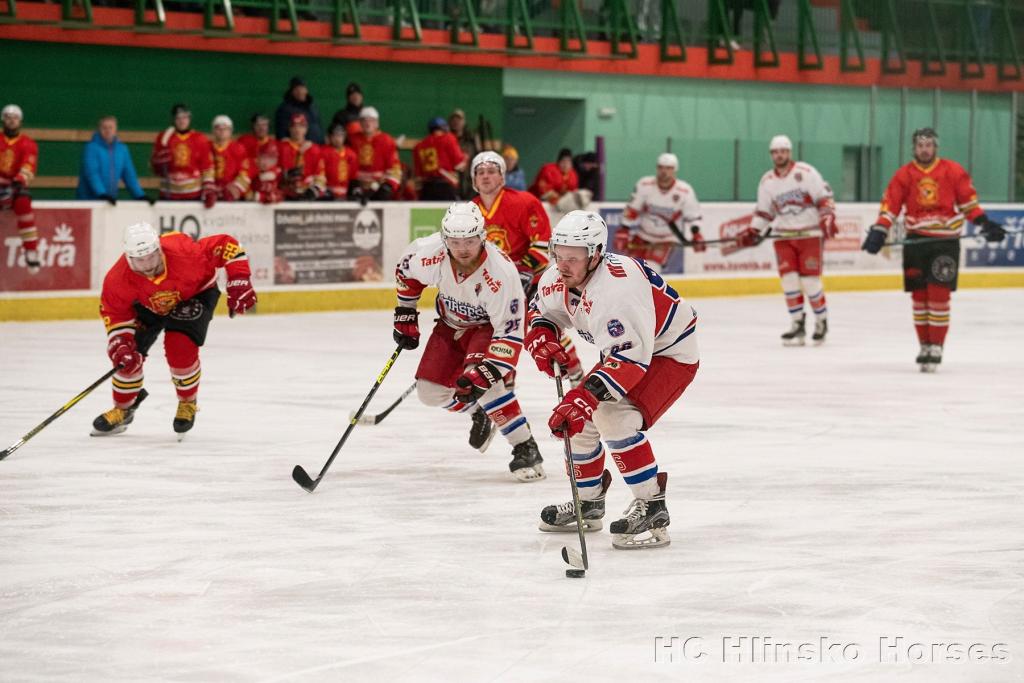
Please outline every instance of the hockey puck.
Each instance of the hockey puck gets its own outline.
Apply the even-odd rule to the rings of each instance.
[[[565,572],[565,576],[569,578],[585,578],[585,570],[581,569],[567,569]]]

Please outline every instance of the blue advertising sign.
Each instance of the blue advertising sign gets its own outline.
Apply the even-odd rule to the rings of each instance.
[[[610,249],[616,232],[621,226],[621,222],[623,211],[621,208],[610,208],[606,207],[600,209],[600,214],[608,226],[609,238],[606,248]],[[681,274],[684,272],[683,261],[683,248],[677,246],[672,252],[662,272],[667,275]]]
[[[965,225],[965,234],[978,237],[971,239],[964,239],[962,243],[965,254],[965,266],[970,267],[1024,267],[1024,228],[1024,210],[1018,209],[1001,210],[997,209],[985,211],[989,218],[1003,225],[1008,234],[1001,242],[995,243],[984,242],[978,227],[968,222]]]

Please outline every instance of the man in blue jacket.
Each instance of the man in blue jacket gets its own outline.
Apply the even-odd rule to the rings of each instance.
[[[133,163],[126,145],[117,139],[117,119],[113,116],[106,116],[99,120],[98,130],[84,147],[76,196],[79,199],[104,199],[112,205],[116,204],[119,181],[123,181],[127,190],[134,199],[148,199],[140,186]]]

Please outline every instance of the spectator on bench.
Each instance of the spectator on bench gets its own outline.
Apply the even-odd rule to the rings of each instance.
[[[136,171],[127,146],[117,138],[117,120],[115,116],[110,115],[99,118],[97,130],[83,149],[76,198],[88,200],[103,199],[112,205],[116,204],[119,192],[119,184],[122,180],[131,198],[143,200],[148,199],[139,183]]]

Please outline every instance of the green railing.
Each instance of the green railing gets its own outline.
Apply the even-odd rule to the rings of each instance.
[[[565,55],[588,54],[588,41],[608,41],[612,59],[636,58],[640,43],[658,44],[663,61],[686,61],[688,46],[705,45],[710,63],[732,64],[738,39],[745,42],[743,49],[752,49],[758,67],[778,66],[780,51],[796,51],[800,69],[821,69],[824,54],[838,54],[843,71],[863,71],[868,57],[881,58],[886,73],[904,72],[908,59],[923,61],[925,74],[942,74],[957,66],[962,79],[981,77],[984,64],[996,64],[1002,80],[1022,79],[1019,49],[1024,39],[1024,0],[840,0],[838,5],[819,6],[811,0],[784,2],[778,16],[771,16],[767,0],[744,0],[748,8],[738,36],[734,28],[731,2],[724,0],[172,0],[61,0],[61,24],[81,28],[96,27],[92,5],[134,8],[136,30],[170,32],[166,25],[166,11],[202,12],[206,35],[240,35],[235,18],[246,15],[269,19],[265,33],[276,39],[313,40],[299,35],[299,21],[320,21],[332,25],[331,41],[369,43],[362,28],[367,25],[390,26],[388,44],[420,43],[425,29],[447,30],[450,45],[462,49],[481,49],[481,34],[504,35],[503,49],[512,52],[537,52],[536,35],[558,38],[558,52]],[[17,22],[26,1],[0,0],[0,22]]]

